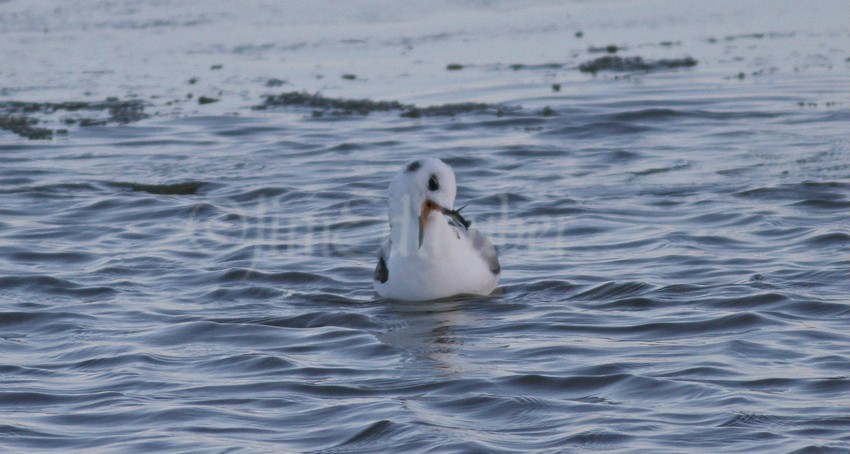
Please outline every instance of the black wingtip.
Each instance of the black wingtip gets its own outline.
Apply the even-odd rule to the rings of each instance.
[[[374,276],[374,280],[378,281],[382,283],[386,283],[388,279],[389,272],[385,261],[383,257],[379,257],[379,260],[375,270]]]

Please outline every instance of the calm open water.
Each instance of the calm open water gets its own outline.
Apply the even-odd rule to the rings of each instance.
[[[850,450],[850,3],[836,2],[572,2],[399,4],[382,1],[357,4],[256,2],[237,8],[222,0],[193,6],[171,2],[0,2],[0,380],[0,450],[7,452],[75,451],[432,452],[632,451],[671,452]],[[423,303],[382,301],[371,289],[376,250],[388,232],[385,192],[391,177],[406,161],[436,155],[452,165],[458,177],[458,206],[498,245],[503,269],[500,289],[493,295]]]

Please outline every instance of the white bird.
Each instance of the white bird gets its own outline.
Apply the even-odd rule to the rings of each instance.
[[[495,247],[482,233],[469,227],[470,223],[453,209],[456,193],[456,183],[454,171],[440,159],[428,158],[411,162],[396,175],[389,187],[389,209],[390,237],[379,250],[378,262],[374,275],[374,286],[379,295],[386,298],[409,301],[422,301],[462,294],[489,295],[497,286],[501,271]]]

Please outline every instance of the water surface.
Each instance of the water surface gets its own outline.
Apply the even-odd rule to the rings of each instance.
[[[205,11],[170,2],[89,3],[0,2],[1,60],[0,94],[0,203],[0,446],[5,451],[317,451],[346,452],[717,451],[792,451],[805,448],[850,449],[850,110],[845,97],[850,75],[847,3],[714,2],[706,6],[661,2],[469,3],[402,7],[392,2],[303,6],[259,2],[236,10],[226,2],[207,2]],[[388,231],[385,193],[390,179],[405,163],[423,156],[439,156],[455,168],[464,213],[499,246],[503,283],[493,296],[402,304],[380,299],[371,287],[376,251]]]

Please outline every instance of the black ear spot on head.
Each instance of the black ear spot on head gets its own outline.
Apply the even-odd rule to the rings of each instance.
[[[409,172],[414,172],[420,168],[422,164],[418,161],[413,161],[407,166],[406,171]]]
[[[435,191],[439,189],[439,184],[438,180],[436,176],[432,174],[428,182],[428,187],[430,191]]]

